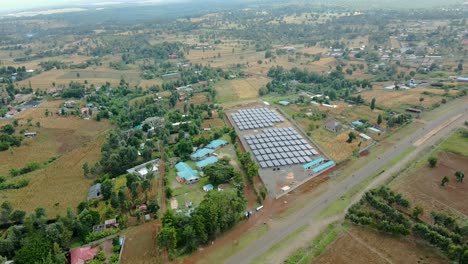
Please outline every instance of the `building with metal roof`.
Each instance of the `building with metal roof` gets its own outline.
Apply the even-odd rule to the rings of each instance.
[[[202,148],[200,149],[199,149],[195,152],[190,155],[190,159],[196,161],[202,160],[210,156],[214,151],[213,149],[206,148]]]
[[[209,143],[206,147],[207,148],[211,149],[215,149],[226,146],[227,144],[227,142],[223,140],[219,139],[215,140],[214,140]]]
[[[213,156],[211,156],[206,159],[199,161],[196,163],[196,167],[199,169],[203,169],[202,168],[214,163],[218,162],[218,158]]]

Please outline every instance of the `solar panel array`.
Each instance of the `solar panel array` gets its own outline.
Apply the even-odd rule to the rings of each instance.
[[[232,114],[233,119],[237,126],[241,130],[245,130],[262,128],[269,127],[273,126],[274,123],[279,123],[285,120],[275,112],[267,108],[249,108],[247,109],[241,109],[236,113]]]
[[[260,134],[245,137],[246,141],[259,164],[261,168],[267,168],[298,164],[303,164],[312,161],[311,157],[319,154],[293,127],[287,127],[285,128],[276,128],[266,129]]]

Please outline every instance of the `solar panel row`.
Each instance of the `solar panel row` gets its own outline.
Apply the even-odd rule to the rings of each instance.
[[[273,126],[274,123],[284,122],[284,119],[275,112],[267,108],[250,108],[248,109],[241,109],[236,113],[232,114],[232,118],[240,130],[245,130],[261,128]]]
[[[264,130],[264,133],[251,136],[246,136],[245,138],[252,152],[262,168],[266,168],[306,163],[312,161],[311,155],[318,155],[318,153],[293,127],[289,127],[285,128],[276,128]]]

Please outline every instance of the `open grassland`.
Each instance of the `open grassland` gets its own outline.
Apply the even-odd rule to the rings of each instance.
[[[437,251],[418,240],[411,238],[403,238],[387,235],[363,228],[357,227],[353,227],[343,233],[339,237],[324,253],[314,260],[314,263],[322,264],[329,263],[397,263],[446,263],[449,261],[444,257],[439,255]]]
[[[161,227],[160,221],[152,221],[129,229],[125,234],[125,245],[123,248],[121,263],[126,264],[156,264],[163,263],[161,256],[158,249],[157,241],[156,237]]]
[[[50,70],[34,76],[31,78],[18,82],[19,87],[26,86],[24,87],[29,87],[29,83],[33,89],[46,90],[53,88],[53,82],[56,86],[63,85],[67,85],[71,82],[84,82],[86,79],[90,84],[94,84],[97,86],[103,85],[107,82],[111,83],[111,85],[118,85],[123,77],[125,81],[133,85],[140,85],[141,79],[138,72],[132,71],[119,71],[102,68],[94,70],[87,69],[81,70]],[[153,84],[160,84],[162,81],[152,80],[143,82],[143,87],[151,86]]]
[[[341,41],[345,43],[349,48],[359,48],[363,46],[363,45],[367,47],[369,44],[369,36],[367,35],[363,36],[359,36],[353,39],[342,39]]]
[[[230,80],[225,80],[220,82],[216,84],[216,89],[220,103],[239,101],[249,99],[253,99],[257,97],[259,89],[264,86],[269,82],[269,79],[265,77],[260,77],[258,78],[250,78]]]
[[[345,160],[353,154],[353,151],[361,149],[370,144],[370,142],[362,139],[358,136],[356,140],[351,143],[347,143],[348,135],[350,131],[346,131],[339,134],[335,134],[324,129],[324,128],[320,128],[315,130],[311,132],[311,137],[319,146],[323,148],[328,155],[334,160],[338,162]]]
[[[443,97],[441,95],[445,92],[439,89],[423,88],[418,88],[407,90],[401,90],[397,91],[393,90],[387,90],[380,87],[376,87],[372,90],[361,92],[361,95],[365,101],[370,102],[372,98],[376,98],[376,106],[382,106],[388,108],[394,109],[403,106],[416,106],[431,107],[435,103],[440,103]],[[434,94],[428,95],[421,94],[426,91]],[[425,98],[421,103],[420,98]]]
[[[93,164],[100,159],[100,149],[104,139],[104,135],[112,126],[107,122],[98,122],[71,117],[61,117],[55,116],[44,117],[45,108],[54,113],[59,105],[59,101],[45,103],[39,107],[21,112],[18,116],[20,125],[19,129],[26,129],[38,132],[38,137],[26,139],[22,145],[9,151],[0,152],[0,160],[5,161],[0,164],[0,175],[8,175],[10,169],[20,169],[30,162],[37,162],[43,164],[53,157],[58,158],[42,169],[11,179],[15,181],[24,178],[30,179],[29,186],[16,190],[1,191],[0,200],[10,200],[14,207],[23,210],[30,212],[39,207],[45,208],[51,218],[57,214],[65,212],[67,207],[75,207],[86,198],[87,193],[92,181],[86,179],[83,175],[82,165],[86,162]],[[33,125],[40,121],[41,128],[27,126],[26,121],[31,117]]]
[[[468,198],[468,186],[465,182],[461,183],[456,181],[454,174],[457,171],[461,171],[467,174],[468,170],[468,138],[463,138],[459,130],[446,140],[432,155],[438,157],[438,165],[434,168],[429,168],[426,158],[422,159],[409,173],[393,183],[393,188],[402,193],[417,205],[423,207],[425,212],[421,218],[430,221],[430,211],[444,211],[454,216],[468,215],[468,207],[466,201]],[[444,176],[448,177],[450,181],[445,187],[441,186],[441,181]]]

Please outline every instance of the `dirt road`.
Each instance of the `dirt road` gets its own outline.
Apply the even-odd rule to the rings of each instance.
[[[427,122],[423,128],[412,133],[393,146],[389,148],[386,152],[376,159],[370,162],[345,180],[338,183],[329,191],[325,193],[315,201],[305,205],[302,209],[281,222],[276,224],[264,235],[260,237],[249,246],[229,258],[225,263],[231,264],[248,263],[264,253],[270,248],[306,224],[313,224],[314,217],[334,201],[338,199],[350,189],[377,173],[381,172],[371,185],[373,186],[382,182],[396,172],[403,168],[405,162],[400,162],[387,171],[382,171],[383,167],[411,147],[413,147],[413,143],[422,138],[428,137],[408,156],[403,160],[407,161],[423,153],[441,138],[447,137],[451,132],[467,120],[468,107],[468,99],[464,98],[453,101],[448,107],[450,109],[437,118]],[[447,124],[448,120],[452,120],[451,124]],[[280,259],[274,262],[281,262]],[[460,118],[455,118],[458,114]],[[433,133],[436,128],[437,133]]]

